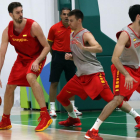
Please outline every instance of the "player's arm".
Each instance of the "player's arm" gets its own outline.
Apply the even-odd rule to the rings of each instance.
[[[1,75],[1,70],[3,66],[5,58],[5,56],[8,46],[8,41],[9,43],[8,38],[8,26],[3,32],[2,37],[0,49],[0,73]],[[0,85],[2,88],[1,79],[0,81]]]
[[[123,66],[119,58],[121,55],[126,45],[129,40],[129,37],[127,33],[126,32],[122,32],[118,40],[114,50],[112,58],[112,62],[119,71],[121,73],[125,76],[125,84],[126,88],[127,88],[131,89],[133,86],[133,81],[137,82],[136,80],[131,77],[127,71]]]
[[[50,52],[52,56],[52,48],[53,42],[48,40],[48,42],[50,46]]]
[[[87,43],[91,46],[84,46],[84,50],[94,53],[101,53],[102,52],[102,48],[100,44],[96,41],[93,35],[89,32],[86,33],[85,32],[83,36],[84,42],[89,42]]]
[[[84,42],[89,44],[89,46],[83,46],[78,40],[74,39],[75,44],[80,48],[83,50],[84,50],[94,53],[101,53],[102,52],[102,48],[99,43],[95,40],[94,36],[89,32],[85,33],[84,32],[83,38]]]
[[[32,26],[32,29],[33,33],[37,38],[42,46],[44,47],[40,55],[36,60],[39,64],[46,56],[50,50],[50,47],[48,43],[42,30],[39,24],[35,22],[34,22]]]
[[[47,41],[48,39],[48,42],[50,46],[50,52],[52,55],[52,46],[54,42],[55,34],[55,32],[53,26],[52,26],[49,31]]]
[[[34,71],[38,71],[39,67],[39,63],[44,59],[49,52],[50,51],[50,47],[48,43],[42,30],[39,24],[35,22],[34,22],[32,26],[32,32],[35,37],[37,37],[37,38],[42,46],[44,47],[41,53],[38,58],[37,58],[33,64],[31,69]]]

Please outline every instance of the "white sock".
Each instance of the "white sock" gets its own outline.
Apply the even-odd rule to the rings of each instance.
[[[140,116],[136,111],[132,108],[129,113],[129,114],[135,118],[135,117]]]
[[[77,116],[75,112],[74,113],[74,109],[72,112],[68,112],[69,116],[73,118],[77,118]]]
[[[50,110],[55,110],[55,102],[50,102]]]
[[[93,126],[90,130],[90,131],[94,128],[96,130],[98,130],[100,126],[103,122],[104,121],[101,121],[98,117],[97,119]]]
[[[75,103],[75,102],[76,101],[72,100],[70,101],[74,108]]]

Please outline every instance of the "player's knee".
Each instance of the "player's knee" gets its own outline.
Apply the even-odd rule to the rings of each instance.
[[[70,102],[67,98],[64,98],[64,97],[61,93],[57,95],[57,99],[63,106],[67,106],[71,103]]]
[[[26,75],[26,78],[28,82],[30,85],[34,83],[35,81],[36,83],[36,75],[35,75],[31,73],[30,73]]]
[[[112,101],[114,99],[114,95],[112,93],[112,95],[106,98],[105,101],[108,102]]]
[[[50,88],[54,88],[52,89],[57,88],[58,84],[58,82],[51,82],[51,84]]]
[[[113,99],[117,106],[118,106],[123,102],[123,98],[120,96],[115,96],[114,99]]]
[[[14,94],[14,91],[16,87],[14,86],[16,85],[7,85],[6,88],[6,92],[5,93],[6,95],[10,95]]]
[[[66,99],[64,97],[61,93],[61,92],[56,96],[58,97],[56,97],[58,101],[62,104]]]

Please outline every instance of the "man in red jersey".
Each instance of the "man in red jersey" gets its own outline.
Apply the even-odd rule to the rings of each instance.
[[[62,71],[66,72],[65,73],[66,80],[68,81],[74,76],[76,69],[76,68],[73,62],[69,60],[65,60],[65,54],[66,52],[71,53],[70,46],[70,34],[72,31],[68,24],[68,14],[70,11],[70,9],[68,8],[62,8],[60,18],[61,16],[61,21],[55,24],[51,27],[48,35],[48,39],[47,39],[51,47],[52,58],[51,65],[50,79],[49,80],[51,83],[49,94],[50,98],[50,116],[55,117],[57,116],[55,110],[55,105],[56,93],[58,84]],[[74,104],[74,95],[71,99],[71,102],[74,108],[76,115],[82,115],[82,112],[79,112],[76,108]]]
[[[6,91],[4,97],[4,110],[1,122],[0,123],[0,129],[4,129],[6,130],[11,128],[10,113],[14,100],[14,91],[17,86],[29,86],[33,89],[33,93],[41,109],[40,116],[40,121],[39,125],[35,128],[35,131],[42,131],[48,127],[52,122],[52,120],[49,115],[46,107],[45,100],[42,88],[36,80],[38,76],[41,72],[45,63],[46,57],[46,56],[50,50],[49,44],[47,42],[44,35],[40,25],[33,20],[31,19],[27,19],[23,18],[23,11],[21,3],[17,2],[13,2],[9,4],[8,8],[9,14],[13,20],[9,22],[9,24],[3,32],[2,37],[2,39],[0,51],[0,73],[4,62],[5,56],[8,47],[8,43],[9,41],[11,45],[13,45],[18,55],[16,60],[12,68],[8,81],[6,88]],[[0,85],[2,89],[2,84],[0,80]]]

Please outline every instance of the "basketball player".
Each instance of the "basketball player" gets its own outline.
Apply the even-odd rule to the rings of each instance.
[[[140,129],[140,115],[131,107],[125,102],[123,101],[128,101],[135,90],[139,92],[140,94],[140,70],[139,66],[140,62],[140,5],[134,5],[129,8],[129,16],[132,22],[132,23],[122,29],[122,31],[118,32],[116,35],[118,39],[117,44],[116,44],[112,58],[112,63],[111,69],[113,77],[113,89],[114,95],[115,95],[113,100],[107,104],[96,121],[92,128],[86,133],[85,138],[89,139],[89,140],[93,139],[104,140],[98,134],[98,130],[103,121],[105,121],[107,118],[113,111],[117,106],[121,107],[122,110],[134,117],[137,123],[137,124],[134,129]]]
[[[16,60],[12,68],[8,81],[4,97],[4,110],[1,122],[0,123],[0,129],[2,129],[6,130],[11,128],[10,113],[12,107],[14,102],[14,91],[17,86],[29,86],[33,89],[33,93],[41,109],[40,116],[40,121],[39,125],[35,128],[35,131],[42,131],[48,127],[52,122],[52,120],[49,115],[46,107],[45,100],[42,88],[41,87],[36,80],[38,76],[41,72],[44,65],[45,64],[46,56],[50,50],[49,44],[47,42],[44,35],[42,30],[39,24],[34,21],[35,20],[23,18],[23,11],[21,3],[17,2],[13,2],[9,4],[8,8],[9,14],[13,20],[9,22],[9,24],[3,32],[2,37],[2,39],[0,51],[0,73],[4,62],[5,56],[8,46],[9,41],[11,45],[13,45],[18,55]],[[2,84],[0,80],[0,85],[2,88]]]
[[[83,28],[82,24],[83,18],[83,13],[79,10],[72,10],[69,14],[69,24],[70,28],[74,31],[70,36],[70,46],[72,53],[73,54],[66,53],[65,58],[67,60],[73,60],[77,68],[77,71],[73,78],[66,84],[57,97],[57,99],[63,106],[67,111],[69,116],[67,120],[59,122],[59,125],[66,126],[80,126],[81,124],[80,120],[77,117],[75,113],[72,105],[69,100],[69,98],[75,95],[77,95],[82,98],[81,99],[85,100],[88,96],[93,100],[96,99],[100,99],[101,97],[106,101],[108,102],[112,100],[114,96],[111,91],[107,82],[105,79],[105,74],[102,66],[96,57],[96,53],[100,53],[102,52],[102,48],[92,35],[88,30]]]
[[[55,24],[50,28],[48,36],[48,39],[47,39],[50,45],[52,54],[51,67],[50,77],[49,81],[51,82],[49,94],[50,100],[50,116],[54,117],[58,116],[57,115],[55,111],[55,103],[57,87],[60,79],[61,74],[64,70],[67,82],[73,77],[76,71],[76,68],[73,62],[74,61],[66,60],[65,59],[65,53],[68,52],[70,53],[71,52],[70,47],[70,34],[72,30],[71,29],[68,24],[68,14],[70,11],[70,9],[65,7],[66,8],[62,8],[60,18],[61,16],[61,21]],[[77,108],[75,107],[74,102],[74,96],[70,99],[75,111],[76,115],[82,115],[82,112],[79,112]]]

